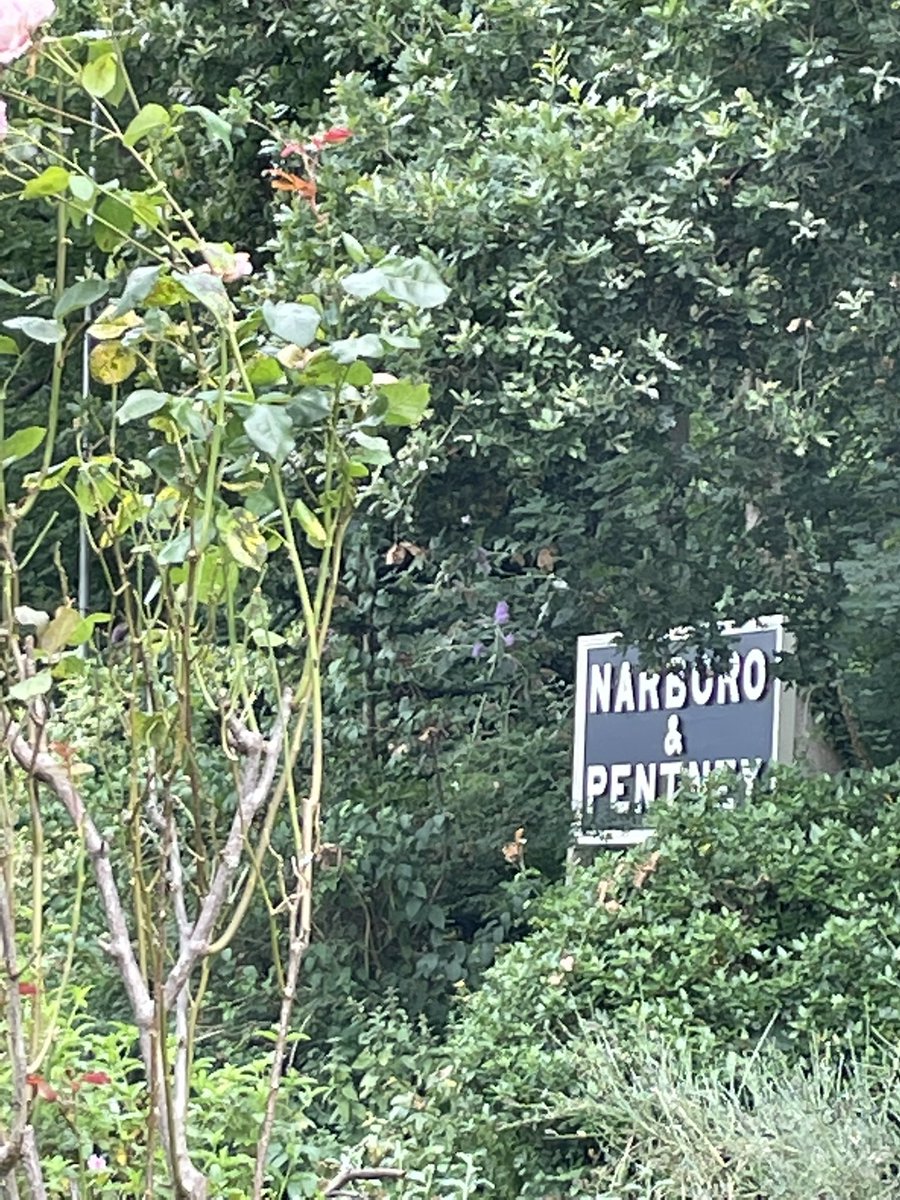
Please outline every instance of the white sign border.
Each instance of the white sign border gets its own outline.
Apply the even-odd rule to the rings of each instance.
[[[580,832],[583,807],[583,788],[586,748],[586,703],[577,702],[587,697],[588,650],[620,646],[621,632],[583,635],[577,639],[575,694],[576,699],[571,801],[573,814],[572,841],[576,849],[581,847],[622,848],[640,844],[653,835],[653,827],[626,830],[608,829],[587,836]],[[786,687],[781,679],[774,680],[774,702],[771,762],[788,763],[793,760],[796,717],[796,695],[793,688]],[[776,630],[775,654],[779,656],[794,649],[794,640],[787,630],[784,615],[768,615],[737,625],[730,621],[719,622],[719,633],[734,637],[749,633]],[[694,632],[689,626],[669,630],[668,641],[683,640]]]

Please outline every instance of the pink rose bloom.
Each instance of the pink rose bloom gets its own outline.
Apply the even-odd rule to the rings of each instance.
[[[226,282],[233,282],[240,278],[253,275],[253,267],[248,252],[237,252],[234,256],[234,262],[230,269],[223,274],[223,280]]]
[[[5,102],[0,99],[0,141],[4,140],[8,132],[8,128],[7,107]]]
[[[23,55],[31,48],[33,35],[39,25],[51,19],[55,12],[55,0],[0,0],[0,64],[7,65]]]
[[[206,262],[193,269],[193,273],[211,273],[218,276],[226,283],[231,283],[253,274],[252,262],[247,252],[233,252],[227,245],[206,243],[202,246],[201,250]]]

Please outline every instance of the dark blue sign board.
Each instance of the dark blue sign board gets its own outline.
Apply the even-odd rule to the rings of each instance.
[[[573,796],[576,841],[580,844],[627,845],[641,840],[649,834],[648,813],[656,801],[673,798],[684,779],[700,780],[717,771],[733,771],[749,789],[769,761],[790,761],[793,749],[794,699],[773,670],[786,645],[782,618],[769,616],[740,627],[724,625],[721,631],[730,647],[730,658],[715,672],[702,661],[685,655],[660,673],[642,669],[637,649],[619,646],[616,634],[580,637],[578,641]]]

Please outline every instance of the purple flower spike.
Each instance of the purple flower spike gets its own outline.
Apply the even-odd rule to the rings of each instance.
[[[474,660],[482,657],[485,652],[485,646],[480,640],[472,646],[471,656]]]
[[[510,648],[515,645],[516,639],[514,633],[509,633],[503,636],[504,647]]]
[[[501,600],[497,603],[494,614],[494,622],[498,625],[503,625],[509,622],[510,618],[509,606],[506,601]]]

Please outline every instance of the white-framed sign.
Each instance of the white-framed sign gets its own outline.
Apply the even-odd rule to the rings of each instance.
[[[783,617],[767,616],[740,626],[724,623],[719,631],[732,646],[729,665],[715,673],[689,655],[672,662],[662,674],[641,669],[638,649],[619,645],[619,634],[588,635],[578,639],[575,699],[575,733],[572,798],[575,842],[580,845],[629,845],[649,836],[647,814],[658,799],[672,799],[685,776],[696,780],[723,769],[733,770],[750,787],[768,762],[791,762],[794,743],[795,704],[793,695],[772,669],[787,647]],[[688,631],[672,631],[672,642],[684,641]]]

